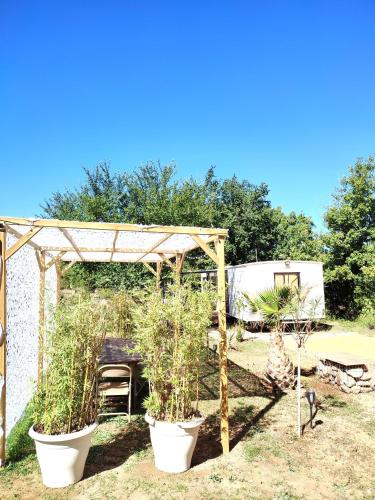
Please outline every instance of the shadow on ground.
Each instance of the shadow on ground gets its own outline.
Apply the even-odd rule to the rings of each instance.
[[[269,410],[282,398],[283,394],[279,392],[267,381],[238,365],[232,361],[228,359],[228,382],[229,398],[255,396],[267,398],[269,402],[261,410],[257,410],[252,404],[236,408],[230,416],[230,449],[237,445],[244,437],[264,430],[269,425],[265,417]],[[193,456],[192,465],[197,465],[222,454],[220,434],[220,412],[209,415],[200,430],[197,446]],[[200,394],[200,399],[219,399],[219,359],[217,354],[210,350],[208,354],[201,379]]]
[[[279,401],[283,394],[276,392],[270,383],[233,362],[228,359],[228,378],[229,398],[235,398],[253,396],[265,397],[269,400],[265,407],[259,411],[252,404],[236,408],[230,417],[230,447],[232,448],[246,436],[256,432],[262,432],[268,423],[265,417],[268,411]],[[130,423],[118,427],[112,437],[103,444],[93,446],[90,451],[85,471],[86,478],[101,472],[118,467],[127,461],[131,456],[147,449],[150,445],[150,439],[148,426],[141,415]],[[220,413],[217,412],[208,416],[200,430],[198,442],[193,458],[192,465],[197,465],[222,454],[220,435]],[[211,400],[219,400],[219,359],[217,354],[208,349],[206,361],[203,367],[200,383],[200,399]],[[139,413],[143,413],[140,408]]]
[[[121,425],[111,439],[105,443],[92,446],[90,450],[85,469],[85,478],[110,469],[116,468],[124,463],[133,455],[147,449],[150,445],[150,438],[148,425],[144,420],[143,416],[139,416],[137,419],[128,424]]]
[[[228,389],[230,398],[251,396],[274,397],[274,392],[272,385],[267,381],[245,369],[239,365],[228,359]],[[206,361],[202,368],[202,374],[200,378],[200,385],[199,394],[200,400],[206,400],[219,399],[219,357],[216,353],[208,349]]]

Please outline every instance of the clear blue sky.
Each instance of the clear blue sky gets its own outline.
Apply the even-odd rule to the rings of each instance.
[[[83,180],[82,166],[93,167],[101,160],[110,160],[114,170],[131,169],[149,160],[176,161],[181,178],[192,174],[200,178],[212,163],[219,177],[236,175],[256,183],[264,181],[270,185],[272,204],[311,215],[320,229],[322,214],[338,181],[357,157],[375,153],[375,1],[286,1],[141,1],[44,1],[2,0],[0,4],[0,105],[0,168],[1,178],[0,215],[33,216],[39,212],[39,204],[53,192],[78,186]]]

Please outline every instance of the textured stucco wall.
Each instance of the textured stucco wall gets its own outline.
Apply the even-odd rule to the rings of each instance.
[[[7,435],[19,419],[32,395],[37,377],[38,367],[38,339],[39,317],[39,282],[40,272],[34,249],[30,245],[25,245],[7,261],[6,289],[7,293],[7,374],[6,405],[6,429]],[[56,274],[55,269],[53,265],[46,275],[46,310],[50,311],[48,304],[56,301]],[[7,246],[8,248],[18,239],[7,233]]]

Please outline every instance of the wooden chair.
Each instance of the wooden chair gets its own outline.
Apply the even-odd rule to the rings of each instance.
[[[133,371],[131,367],[125,364],[107,364],[99,366],[97,380],[98,398],[106,400],[110,400],[110,407],[122,406],[120,402],[127,398],[127,412],[122,411],[99,413],[99,416],[110,415],[128,415],[129,422],[131,417],[132,389]]]

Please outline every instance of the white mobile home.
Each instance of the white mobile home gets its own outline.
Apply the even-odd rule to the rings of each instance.
[[[260,314],[251,312],[249,308],[238,306],[242,296],[242,292],[246,292],[249,296],[254,297],[260,292],[268,288],[284,285],[298,286],[308,290],[308,297],[307,301],[319,300],[316,315],[319,319],[324,317],[324,297],[323,266],[321,262],[309,261],[272,261],[256,262],[233,266],[226,267],[227,285],[227,312],[229,316],[249,322],[257,322],[261,320]],[[215,280],[217,276],[211,271],[203,271],[201,275],[202,280]]]

